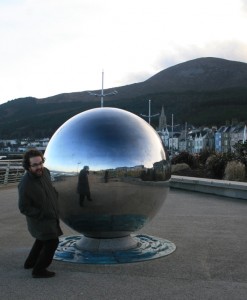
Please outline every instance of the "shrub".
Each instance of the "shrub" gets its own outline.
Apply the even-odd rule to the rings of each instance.
[[[216,153],[216,154],[209,156],[207,160],[205,165],[206,169],[209,173],[210,176],[217,179],[222,179],[224,175],[225,168],[227,164],[227,162],[232,160],[232,154],[228,153]]]
[[[235,159],[239,161],[244,164],[247,169],[247,141],[245,141],[245,143],[240,142],[236,143],[233,147],[235,150]]]
[[[206,162],[209,156],[211,156],[213,154],[212,151],[206,150],[202,150],[199,155],[199,163],[203,165],[205,165]]]
[[[172,165],[172,173],[178,172],[184,170],[190,169],[189,165],[185,163],[179,163],[181,164]]]
[[[245,179],[245,165],[239,161],[232,161],[228,162],[226,167],[225,169],[225,173],[224,178],[225,180],[236,181],[244,181]]]
[[[184,163],[190,166],[190,168],[196,168],[198,164],[197,159],[191,154],[185,151],[182,152],[176,156],[172,158],[171,163],[174,165]]]

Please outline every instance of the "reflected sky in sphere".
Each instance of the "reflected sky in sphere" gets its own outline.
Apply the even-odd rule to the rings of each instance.
[[[88,165],[92,171],[97,171],[107,169],[113,169],[121,167],[128,167],[143,166],[146,168],[152,168],[154,163],[166,159],[166,156],[162,146],[160,138],[153,128],[145,121],[139,117],[129,112],[120,109],[112,108],[96,108],[81,113],[73,117],[66,122],[56,131],[47,147],[45,154],[46,160],[46,164],[49,165],[52,159],[52,166],[55,171],[76,173],[86,165]],[[61,165],[61,158],[56,164],[57,156],[65,157]]]

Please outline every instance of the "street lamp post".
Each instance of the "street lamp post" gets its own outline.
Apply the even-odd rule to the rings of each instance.
[[[104,105],[104,97],[107,96],[114,95],[118,93],[115,89],[113,92],[107,93],[105,95],[104,90],[104,71],[102,71],[102,86],[101,93],[99,94],[92,92],[88,92],[90,95],[98,97],[101,97],[101,109]]]
[[[173,113],[172,115],[172,143],[171,152],[171,156],[173,156],[173,146],[174,148],[173,142],[174,144],[173,137],[174,133],[173,132],[173,125],[174,127],[173,118]]]
[[[149,113],[150,114],[146,115],[141,114],[141,116],[146,117],[148,117],[149,123],[149,125],[151,121],[151,117],[154,117],[160,115],[158,114],[151,115],[151,101],[149,98]]]

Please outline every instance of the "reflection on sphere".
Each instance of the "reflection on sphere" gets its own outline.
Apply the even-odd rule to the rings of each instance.
[[[168,182],[170,178],[170,165],[160,138],[153,128],[146,121],[131,113],[120,109],[110,108],[96,108],[81,113],[71,118],[60,127],[53,136],[48,145],[45,154],[46,161],[45,165],[51,172],[55,187],[59,193],[60,214],[63,221],[72,228],[88,237],[101,238],[109,238],[124,237],[141,228],[154,217],[165,200],[168,190]]]

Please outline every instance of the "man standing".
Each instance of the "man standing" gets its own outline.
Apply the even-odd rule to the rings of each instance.
[[[84,199],[86,196],[88,201],[92,201],[91,196],[89,184],[88,180],[89,168],[88,166],[84,166],[84,168],[80,171],[78,180],[77,191],[79,194],[79,202],[80,206],[83,206]]]
[[[59,242],[58,237],[63,234],[59,224],[58,198],[58,194],[52,184],[49,170],[43,166],[44,160],[43,154],[37,150],[29,150],[24,154],[23,161],[23,166],[26,171],[18,186],[19,196],[19,206],[20,212],[26,216],[28,229],[31,235],[36,239],[30,252],[24,264],[24,269],[29,269],[33,268],[32,275],[33,278],[46,278],[55,276],[55,272],[48,271],[47,268],[51,263]]]

